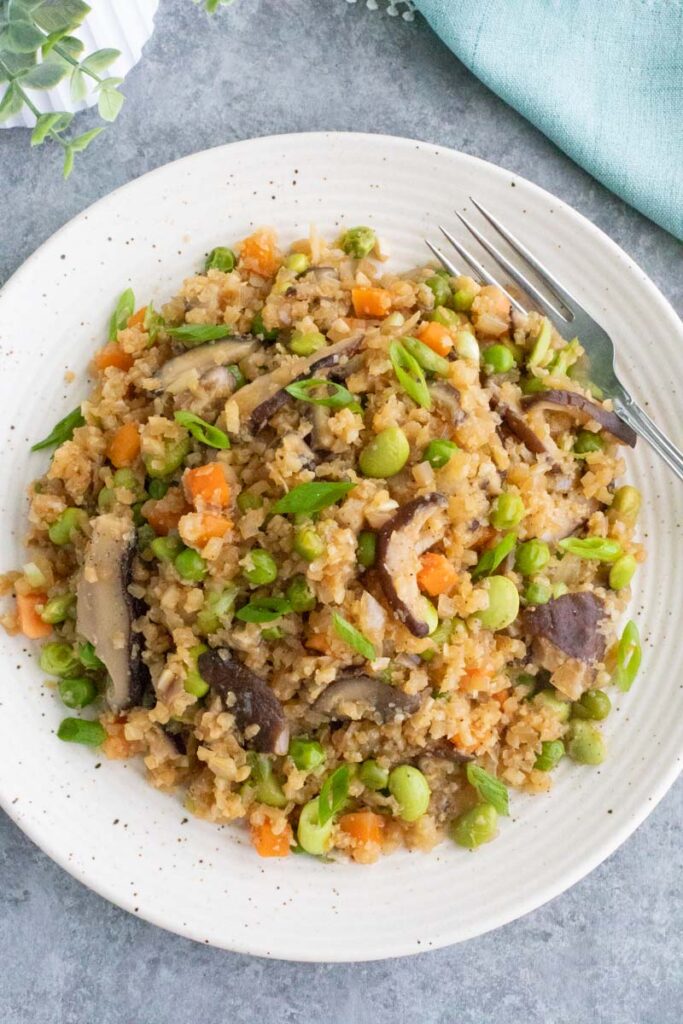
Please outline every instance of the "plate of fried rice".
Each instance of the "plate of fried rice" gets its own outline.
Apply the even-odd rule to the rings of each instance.
[[[675,314],[645,275],[601,231],[539,188],[488,163],[433,145],[379,136],[310,134],[266,138],[213,149],[156,170],[97,203],[45,243],[0,293],[3,455],[1,804],[27,834],[75,877],[119,905],[172,931],[233,950],[289,959],[362,960],[414,953],[472,937],[533,909],[584,876],[632,832],[677,776],[683,737],[682,657],[674,636],[677,584],[673,567],[681,532],[681,489],[590,380],[590,353],[527,302],[521,313],[502,289],[437,265],[424,243],[443,224],[453,229],[473,194],[509,225],[614,337],[623,381],[675,439],[683,332]]]

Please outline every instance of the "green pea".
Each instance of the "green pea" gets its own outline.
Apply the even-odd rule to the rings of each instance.
[[[474,335],[470,331],[461,330],[456,333],[454,340],[455,348],[458,357],[478,363],[480,358],[480,352],[478,343]]]
[[[386,789],[388,785],[389,777],[389,770],[381,766],[375,759],[370,759],[363,762],[359,768],[358,777],[361,783],[368,789],[375,791]]]
[[[575,702],[572,708],[574,718],[600,721],[605,719],[609,715],[612,706],[611,701],[607,693],[601,690],[593,689],[585,692],[581,697],[578,702]]]
[[[317,856],[322,856],[327,853],[332,844],[332,835],[335,824],[334,815],[322,827],[319,822],[319,800],[317,797],[304,805],[301,811],[297,831],[297,838],[300,845],[306,853]]]
[[[289,584],[286,591],[286,596],[290,603],[294,612],[301,613],[308,612],[314,609],[317,603],[315,595],[307,581],[304,575],[299,574],[292,579]]]
[[[71,717],[67,717],[61,722],[56,734],[61,741],[72,742],[92,746],[100,746],[107,737],[107,733],[103,726],[97,721],[85,720]]]
[[[458,448],[457,443],[444,439],[436,439],[429,442],[424,451],[423,458],[435,469],[443,468],[450,460],[453,454]]]
[[[585,430],[581,430],[578,435],[573,446],[574,452],[578,454],[584,454],[597,451],[601,451],[604,447],[604,442],[602,438],[599,434]]]
[[[302,527],[296,531],[294,539],[294,549],[297,554],[307,562],[311,562],[318,558],[324,553],[325,547],[324,541],[314,529],[310,527]]]
[[[453,308],[457,311],[462,312],[466,312],[470,310],[476,294],[476,292],[469,287],[461,287],[453,292],[452,302]]]
[[[549,602],[552,595],[552,589],[548,584],[542,581],[530,581],[524,591],[523,596],[526,603],[530,605],[541,605]]]
[[[555,690],[551,689],[543,689],[533,697],[533,701],[537,706],[549,709],[557,718],[560,722],[564,722],[568,721],[571,713],[571,706],[568,701],[558,698]]]
[[[113,479],[113,488],[124,488],[130,491],[137,496],[143,495],[144,491],[141,482],[132,470],[128,468],[117,469],[114,474]]]
[[[191,666],[185,677],[183,685],[186,692],[200,699],[209,691],[209,684],[204,680],[199,671],[198,666],[198,657],[209,649],[205,644],[198,644],[189,649],[189,653]]]
[[[175,441],[167,441],[162,455],[153,455],[143,454],[143,460],[148,476],[154,479],[169,477],[183,464],[191,448],[190,436],[186,434]]]
[[[412,822],[418,820],[428,809],[431,793],[427,780],[421,771],[411,765],[399,765],[390,772],[388,782],[389,791],[396,801],[399,807],[399,814],[403,821]]]
[[[326,754],[321,744],[317,741],[307,739],[303,737],[296,737],[291,740],[288,753],[297,768],[301,771],[310,771],[324,764],[326,759]]]
[[[70,593],[65,593],[56,596],[47,601],[40,615],[44,622],[51,624],[57,624],[63,622],[69,617],[75,606],[76,596]]]
[[[234,269],[236,260],[235,255],[231,249],[226,247],[216,247],[210,252],[205,264],[205,270],[213,269],[217,269],[224,272],[230,272]]]
[[[111,511],[116,503],[116,495],[113,489],[108,487],[103,487],[99,492],[97,498],[97,506],[99,511],[105,513]]]
[[[174,561],[178,554],[183,551],[184,545],[178,536],[170,535],[153,539],[150,545],[151,552],[159,561],[168,562]]]
[[[147,485],[147,491],[151,499],[159,500],[165,496],[169,488],[169,483],[162,479],[151,479]]]
[[[383,479],[396,475],[407,462],[410,455],[410,446],[405,434],[399,427],[393,426],[385,429],[375,436],[362,450],[359,457],[359,468],[365,476],[374,478]]]
[[[86,512],[82,509],[70,507],[62,512],[58,518],[50,527],[48,531],[49,538],[52,543],[61,546],[65,545],[71,542],[75,533],[84,529],[88,522],[88,517]]]
[[[312,354],[321,348],[327,343],[324,335],[318,331],[306,332],[295,330],[292,334],[289,343],[289,348],[292,353],[301,356],[307,356]]]
[[[197,628],[202,635],[208,635],[216,632],[224,619],[230,614],[233,608],[237,591],[236,586],[229,586],[221,590],[205,592],[203,605],[198,614],[196,620]]]
[[[249,582],[255,586],[259,586],[266,585],[273,582],[278,577],[278,568],[274,558],[268,551],[258,548],[251,550],[247,556],[244,571],[244,575]]]
[[[97,685],[90,679],[84,676],[83,678],[71,678],[61,680],[58,686],[60,697],[65,706],[73,709],[78,708],[82,708],[92,703],[98,695]]]
[[[42,648],[39,661],[40,669],[50,675],[62,677],[67,677],[73,674],[79,666],[79,660],[71,645],[63,642],[54,641],[45,644]]]
[[[374,565],[376,558],[377,535],[371,531],[361,531],[358,537],[357,550],[357,560],[360,565],[365,568],[369,568]]]
[[[497,530],[506,531],[519,524],[525,514],[525,508],[520,496],[513,492],[504,492],[499,495],[494,503],[490,516],[491,525]]]
[[[434,311],[430,313],[428,320],[439,323],[450,329],[457,329],[461,323],[461,319],[458,313],[450,309],[443,305],[437,305]]]
[[[254,317],[250,329],[250,334],[257,336],[262,337],[264,341],[273,341],[277,340],[279,333],[279,329],[267,329],[264,324],[263,319],[262,312],[258,312]]]
[[[477,613],[475,617],[479,620],[483,628],[494,631],[503,629],[510,625],[516,618],[519,610],[519,594],[513,582],[505,576],[493,575],[485,581],[484,586],[488,591],[489,604],[487,608]]]
[[[519,545],[516,551],[515,562],[515,568],[521,575],[529,576],[539,572],[546,566],[550,558],[550,552],[548,544],[535,538]]]
[[[633,524],[637,519],[641,505],[641,492],[636,488],[629,485],[625,485],[615,490],[610,512],[610,517],[619,519],[629,524]]]
[[[237,506],[240,512],[244,513],[250,510],[258,509],[262,507],[264,502],[262,496],[250,491],[242,491],[237,498]]]
[[[284,260],[284,266],[288,269],[299,275],[307,271],[310,266],[310,259],[306,254],[300,253],[292,253]]]
[[[445,306],[451,302],[452,296],[448,278],[437,274],[427,279],[425,283],[430,289],[434,296],[434,306]]]
[[[574,719],[569,726],[567,736],[567,752],[570,758],[580,764],[593,765],[599,765],[604,761],[606,754],[604,739],[598,727],[591,723],[593,722]]]
[[[104,663],[97,657],[93,644],[89,642],[78,644],[78,656],[80,661],[84,668],[91,671],[100,671],[105,668]]]
[[[450,830],[451,838],[459,845],[472,850],[494,839],[496,835],[498,815],[492,804],[482,803],[461,814],[452,824]]]
[[[565,749],[564,744],[560,739],[551,741],[543,741],[540,754],[538,755],[533,767],[537,770],[546,772],[554,769],[565,754]]]
[[[609,576],[609,585],[614,590],[619,590],[629,586],[637,567],[636,559],[630,553],[622,556],[611,566]]]
[[[207,563],[196,551],[190,548],[186,548],[177,555],[174,560],[174,566],[181,578],[189,582],[200,582],[205,578],[207,570]]]
[[[529,395],[539,393],[547,389],[542,378],[531,376],[532,377],[522,378],[519,383],[521,391],[525,395]]]
[[[515,360],[513,355],[509,348],[501,344],[496,343],[487,347],[484,351],[483,356],[484,367],[489,373],[496,374],[508,373],[515,366]]]
[[[355,258],[363,258],[369,255],[377,243],[375,232],[371,228],[364,226],[359,226],[347,230],[343,235],[341,239],[341,247],[345,253]]]

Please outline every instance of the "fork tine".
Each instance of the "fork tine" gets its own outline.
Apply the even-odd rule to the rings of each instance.
[[[469,199],[491,225],[508,243],[536,271],[547,286],[564,305],[574,318],[576,314],[576,309],[581,310],[581,306],[574,296],[563,287],[557,279],[527,248],[520,240],[503,226],[500,221],[470,195]]]
[[[516,310],[524,314],[527,312],[523,306],[482,266],[477,259],[440,224],[440,229],[444,235],[451,244],[473,269],[478,276],[488,284],[493,285],[502,290]]]
[[[534,299],[547,315],[556,317],[564,322],[568,322],[567,317],[548,301],[535,287],[493,244],[489,242],[467,218],[458,213],[457,215],[463,224],[479,243],[508,275]]]
[[[427,239],[424,239],[425,243],[443,266],[452,276],[460,276],[460,271],[444,253]]]

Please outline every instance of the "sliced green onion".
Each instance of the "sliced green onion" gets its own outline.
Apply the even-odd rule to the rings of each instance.
[[[527,360],[527,366],[531,368],[543,365],[548,354],[552,337],[552,326],[550,320],[544,317],[542,321],[541,327],[530,354]]]
[[[444,377],[448,375],[450,368],[449,361],[439,355],[428,346],[416,338],[410,337],[401,337],[400,343],[415,359],[424,370]]]
[[[616,561],[622,553],[622,548],[618,541],[609,538],[595,537],[579,538],[569,537],[559,541],[558,546],[564,551],[582,558],[610,563]]]
[[[146,308],[143,325],[148,334],[148,346],[153,345],[156,341],[160,328],[164,325],[163,317],[156,311],[151,301]]]
[[[72,438],[75,429],[85,424],[85,419],[82,415],[80,405],[57,423],[49,434],[42,440],[32,445],[30,451],[35,451],[50,447],[57,446]]]
[[[303,513],[312,513],[317,512],[337,502],[357,485],[352,482],[334,482],[313,481],[295,486],[291,491],[276,502],[271,511],[276,514]]]
[[[285,391],[298,400],[319,406],[335,409],[349,407],[355,412],[359,412],[361,408],[355,396],[341,384],[324,379],[310,378],[306,380],[296,381],[286,387]],[[317,397],[314,392],[324,390],[321,396]]]
[[[517,537],[514,532],[510,532],[503,537],[493,548],[488,549],[483,552],[472,573],[472,579],[475,580],[493,573],[514,548],[516,543]]]
[[[642,659],[642,648],[638,629],[635,622],[631,620],[626,625],[618,644],[616,666],[612,679],[613,684],[623,692],[627,692],[631,687],[638,673]]]
[[[170,336],[178,339],[187,347],[192,347],[208,342],[222,339],[232,334],[232,326],[225,324],[219,325],[197,324],[184,324],[177,327],[165,327],[166,333]]]
[[[334,815],[343,808],[348,798],[350,775],[348,766],[343,765],[331,774],[322,786],[318,800],[318,824],[323,827]]]
[[[241,621],[251,623],[271,622],[277,620],[283,615],[290,613],[293,609],[290,601],[280,597],[260,597],[254,598],[235,613],[235,618]]]
[[[124,329],[127,325],[128,318],[134,314],[135,304],[134,293],[129,287],[120,296],[110,320],[109,326],[108,337],[108,341],[116,341],[118,331]]]
[[[347,620],[337,613],[333,613],[333,624],[336,632],[340,639],[346,643],[367,660],[371,661],[375,659],[376,655],[376,651],[374,645],[360,632],[351,625]]]
[[[103,726],[97,721],[84,720],[67,716],[61,723],[57,731],[58,738],[64,741],[77,743],[92,746],[100,746],[107,737],[107,733]]]
[[[504,783],[474,763],[469,763],[466,768],[466,773],[468,781],[477,791],[483,802],[491,804],[499,814],[509,815],[509,797],[507,788]]]
[[[174,413],[175,421],[187,429],[191,435],[202,443],[210,447],[223,450],[230,447],[229,437],[222,431],[190,411],[182,410]]]
[[[423,371],[416,359],[399,342],[395,341],[389,345],[389,355],[396,377],[404,390],[417,404],[426,409],[431,409],[432,401]]]

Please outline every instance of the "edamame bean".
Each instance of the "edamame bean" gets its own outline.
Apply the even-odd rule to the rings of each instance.
[[[570,758],[579,764],[598,765],[604,761],[606,754],[604,739],[598,727],[591,723],[593,722],[574,719],[570,724],[567,735],[567,752]]]
[[[291,740],[288,753],[297,768],[302,771],[310,771],[322,765],[326,759],[326,754],[321,744],[317,741],[307,739],[303,737],[296,737]]]
[[[578,434],[573,447],[574,452],[578,454],[584,454],[597,451],[601,451],[604,447],[604,442],[602,438],[599,434],[586,430],[582,430]]]
[[[418,820],[428,809],[431,793],[427,780],[421,771],[411,765],[399,765],[389,773],[388,786],[390,792],[399,805],[399,814],[402,820],[409,822]]]
[[[500,374],[507,373],[514,367],[515,363],[513,353],[505,346],[501,344],[494,344],[489,346],[484,350],[483,357],[484,368],[491,374]]]
[[[61,722],[57,732],[58,739],[68,742],[73,742],[85,745],[98,746],[102,744],[107,737],[107,733],[100,722],[68,717]]]
[[[376,237],[375,233],[371,228],[364,226],[359,226],[347,230],[343,235],[341,239],[341,246],[344,252],[356,258],[363,258],[369,255],[376,244]]]
[[[292,334],[289,343],[289,348],[292,353],[301,356],[307,356],[312,354],[325,345],[326,340],[323,334],[317,331],[307,332],[303,332],[296,330]]]
[[[359,468],[365,476],[374,478],[383,479],[396,475],[401,470],[408,460],[410,453],[410,446],[405,434],[399,427],[393,426],[385,429],[375,436],[365,447],[361,452],[359,458]]]
[[[310,259],[305,253],[292,253],[284,260],[284,266],[298,275],[303,273],[310,268]]]
[[[571,713],[571,704],[566,700],[558,698],[556,691],[552,689],[543,689],[533,697],[533,702],[538,706],[547,708],[557,717],[560,722],[564,722],[568,721]]]
[[[540,581],[530,581],[524,591],[523,596],[526,603],[530,605],[541,605],[549,602],[552,595],[551,587],[547,583]]]
[[[186,692],[200,699],[209,691],[209,684],[204,680],[199,671],[198,666],[198,657],[209,649],[205,644],[198,644],[189,649],[190,663],[190,667],[185,677],[183,685]]]
[[[334,815],[322,827],[319,822],[319,802],[317,797],[303,806],[300,816],[297,831],[297,839],[304,851],[312,855],[321,856],[327,852],[332,844],[332,833],[335,826]]]
[[[452,824],[450,830],[451,838],[459,845],[472,850],[494,839],[496,835],[498,815],[494,807],[487,803],[482,803],[461,814]]]
[[[176,440],[165,442],[163,453],[158,455],[143,454],[143,460],[148,476],[153,479],[169,477],[182,465],[191,448],[190,436],[186,434]]]
[[[308,612],[314,609],[317,603],[315,595],[307,581],[304,575],[299,574],[292,579],[289,584],[286,591],[286,596],[290,603],[294,612],[301,613]]]
[[[205,264],[205,270],[213,269],[217,269],[224,272],[229,272],[233,270],[236,262],[234,253],[230,248],[224,247],[216,247],[210,252]]]
[[[51,542],[57,545],[62,546],[71,542],[75,533],[84,529],[88,522],[88,517],[86,512],[82,509],[70,507],[62,512],[58,518],[50,527],[48,531],[48,535]]]
[[[515,562],[515,568],[522,576],[529,576],[539,572],[546,566],[550,558],[550,552],[548,544],[540,540],[533,539],[519,545],[516,551]]]
[[[324,542],[317,532],[311,527],[302,527],[296,531],[294,539],[294,549],[299,556],[308,562],[312,562],[323,554],[325,547]]]
[[[640,510],[642,497],[640,491],[635,487],[628,485],[624,485],[615,491],[612,503],[609,512],[611,518],[615,517],[627,523],[631,524],[635,523]]]
[[[58,686],[60,697],[65,706],[73,709],[86,707],[95,700],[98,694],[97,686],[91,679],[85,677],[81,678],[71,678],[61,680]]]
[[[255,586],[259,586],[266,585],[273,582],[277,578],[278,572],[278,568],[274,558],[268,551],[258,548],[250,551],[245,560],[244,575],[249,582]]]
[[[205,578],[207,570],[207,565],[205,560],[194,550],[190,548],[186,548],[177,555],[174,560],[174,566],[181,578],[189,582],[200,582]]]
[[[122,488],[128,490],[138,497],[143,496],[144,490],[141,482],[135,474],[130,468],[117,469],[114,474],[113,479],[113,489]]]
[[[79,666],[79,660],[71,645],[63,642],[56,641],[47,643],[42,648],[39,661],[40,669],[50,675],[66,677],[73,674]]]
[[[519,524],[525,514],[525,508],[521,497],[513,492],[503,492],[497,498],[491,511],[490,518],[491,525],[497,530],[503,531],[508,530]]]
[[[57,624],[63,622],[69,617],[75,606],[76,596],[70,593],[57,595],[46,602],[40,616],[46,623],[53,624]]]
[[[383,767],[374,759],[368,759],[361,764],[358,774],[359,781],[367,788],[373,791],[378,791],[387,788],[389,779],[389,770]]]
[[[560,739],[549,741],[543,741],[540,754],[538,755],[533,767],[537,770],[546,772],[554,769],[565,754],[565,749],[564,744]]]
[[[488,607],[474,615],[480,622],[483,628],[494,631],[503,629],[510,625],[516,618],[519,610],[519,595],[517,589],[512,581],[506,577],[499,575],[493,575],[483,583],[488,592]]]
[[[447,439],[436,439],[429,442],[424,451],[423,458],[435,469],[443,468],[450,460],[453,454],[458,448],[457,444]]]
[[[357,550],[357,560],[360,565],[365,568],[370,568],[375,564],[376,555],[377,537],[375,533],[371,531],[361,531],[358,537]]]
[[[609,576],[609,584],[612,589],[617,590],[627,587],[630,583],[637,567],[636,559],[630,553],[622,556],[611,566]]]
[[[585,692],[578,701],[574,703],[572,709],[573,717],[586,720],[595,720],[600,721],[605,719],[609,714],[611,710],[611,701],[607,693],[601,690],[593,689]]]
[[[448,279],[441,275],[436,274],[426,279],[425,283],[432,292],[434,296],[434,305],[444,307],[450,302],[452,297]]]

